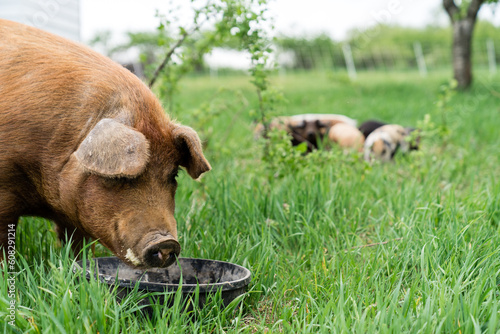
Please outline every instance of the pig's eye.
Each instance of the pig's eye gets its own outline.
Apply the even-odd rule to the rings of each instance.
[[[107,188],[111,188],[115,187],[119,184],[119,180],[114,178],[101,178],[101,183]]]
[[[131,182],[132,181],[126,178],[102,178],[102,183],[106,188],[111,189],[122,188],[130,184]]]

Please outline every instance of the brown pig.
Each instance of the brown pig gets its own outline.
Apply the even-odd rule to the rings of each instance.
[[[20,216],[27,215],[43,217],[55,221],[60,239],[72,234],[74,250],[78,251],[84,238],[97,239],[125,262],[136,267],[165,267],[171,264],[180,251],[174,214],[174,197],[177,185],[176,176],[181,165],[193,179],[211,169],[202,152],[200,141],[195,131],[170,120],[157,99],[146,85],[126,69],[86,47],[31,27],[5,20],[0,20],[0,253],[6,247],[8,231],[16,226]]]

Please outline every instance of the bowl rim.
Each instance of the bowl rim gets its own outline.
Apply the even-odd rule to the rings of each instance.
[[[185,261],[190,261],[194,260],[201,261],[205,261],[215,263],[223,263],[227,265],[233,266],[238,268],[244,272],[244,276],[234,281],[229,281],[216,283],[190,284],[176,284],[156,282],[144,282],[140,280],[121,279],[117,279],[117,275],[106,275],[98,272],[94,272],[94,276],[102,282],[110,286],[117,285],[124,288],[133,288],[138,284],[138,289],[150,292],[175,292],[180,288],[182,292],[195,292],[198,287],[200,293],[214,292],[220,289],[222,292],[236,290],[248,286],[251,280],[251,273],[249,269],[237,264],[225,261],[198,258],[178,257],[176,263],[180,260]],[[126,264],[114,255],[109,257],[99,257],[86,260],[88,265],[91,260],[98,266],[99,260],[112,260]],[[74,261],[73,271],[83,270],[83,260]],[[87,265],[86,278],[90,279],[90,270]],[[148,269],[137,269],[146,272]]]

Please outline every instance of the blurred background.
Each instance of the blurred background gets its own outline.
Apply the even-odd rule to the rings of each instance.
[[[413,1],[381,0],[334,1],[322,0],[298,1],[276,0],[269,1],[266,28],[272,38],[273,62],[279,65],[281,75],[290,70],[320,70],[347,71],[352,79],[359,70],[374,70],[395,71],[414,69],[424,76],[430,71],[450,67],[452,36],[450,20],[443,8],[442,1],[434,0]],[[160,53],[157,36],[162,16],[171,22],[167,34],[174,35],[180,27],[188,28],[192,24],[194,9],[202,7],[206,3],[201,1],[162,0],[124,1],[72,0],[0,0],[0,17],[26,23],[87,44],[128,67],[140,76],[144,76],[144,66],[154,62],[153,58]],[[500,47],[499,17],[495,14],[496,4],[487,4],[481,8],[473,42],[473,62],[475,66],[488,68],[492,72],[496,72],[496,64],[500,58],[496,49]],[[230,43],[213,48],[199,60],[196,71],[218,75],[227,70],[244,70],[250,68],[249,56]],[[210,23],[201,29],[210,29]]]

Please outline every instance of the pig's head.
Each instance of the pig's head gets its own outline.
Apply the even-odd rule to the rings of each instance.
[[[136,267],[166,267],[173,263],[180,252],[180,245],[177,239],[177,225],[174,215],[174,198],[177,186],[176,178],[179,166],[184,167],[190,176],[195,179],[211,168],[203,154],[199,138],[192,128],[172,124],[160,135],[145,134],[115,119],[102,119],[89,133],[71,157],[61,175],[60,192],[68,211],[80,229],[92,237],[97,239],[123,260]]]
[[[318,139],[322,140],[323,134],[322,128],[323,129],[327,127],[319,120],[303,120],[297,123],[290,123],[289,126],[290,131],[293,137],[298,143],[307,142],[314,148],[317,148],[317,143]]]

